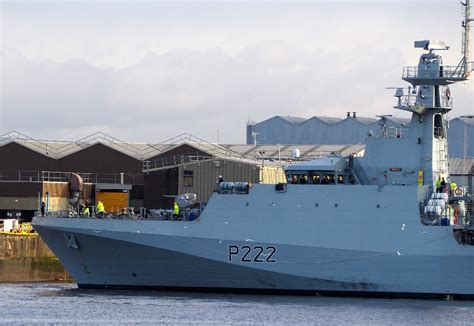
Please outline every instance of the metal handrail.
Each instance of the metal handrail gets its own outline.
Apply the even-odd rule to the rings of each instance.
[[[408,133],[409,128],[405,127],[388,127],[387,132],[387,138],[405,138]]]
[[[415,95],[405,95],[401,96],[401,106],[411,107],[417,105],[417,101],[418,97]],[[449,96],[445,94],[441,94],[440,96],[441,102],[441,106],[438,108],[452,108],[452,97]]]
[[[362,168],[357,158],[358,157],[353,157],[353,167],[352,165],[353,170],[355,173],[357,178],[361,183],[362,184],[368,185],[371,184],[369,179]]]
[[[68,182],[67,175],[71,172],[53,171],[8,171],[0,170],[0,182]],[[122,177],[120,173],[83,173],[79,172],[75,174],[80,175],[85,183],[107,183],[120,184]],[[144,176],[140,173],[124,173],[123,179],[125,184],[144,185]]]
[[[459,66],[450,66],[442,65],[439,70],[437,74],[433,76],[432,70],[420,71],[419,66],[405,66],[403,69],[403,73],[402,78],[430,78],[449,79],[453,78],[454,79],[464,79],[464,74],[463,69]]]

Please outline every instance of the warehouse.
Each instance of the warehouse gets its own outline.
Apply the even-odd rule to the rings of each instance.
[[[114,197],[113,193],[121,193],[120,200],[125,204],[143,204],[143,184],[142,161],[132,154],[131,147],[116,150],[125,144],[119,142],[115,143],[105,134],[98,133],[74,142],[39,141],[15,132],[11,132],[2,136],[0,140],[0,213],[2,217],[10,212],[20,211],[23,217],[30,218],[43,200],[48,202],[50,209],[67,210],[70,194],[68,178],[72,172],[81,176],[84,184],[83,195],[85,201],[94,202],[96,195]],[[122,182],[122,186],[116,186]]]
[[[276,116],[258,123],[248,121],[246,128],[246,144],[350,144],[365,143],[368,133],[377,134],[381,127],[382,118],[387,122],[387,132],[403,136],[408,130],[410,121],[409,119],[386,116],[376,119],[372,118],[358,117],[356,112],[348,112],[345,119],[330,117],[313,117],[308,119],[286,116]],[[448,133],[449,145],[449,153],[451,157],[474,157],[474,116],[470,115],[450,119]]]
[[[215,186],[218,175],[224,175],[228,181],[245,181],[253,183],[282,181],[283,175],[281,168],[274,163],[268,162],[262,166],[256,159],[250,159],[221,145],[212,144],[188,134],[181,135],[158,144],[139,144],[127,143],[102,133],[97,133],[72,142],[36,140],[17,132],[10,132],[0,137],[0,217],[15,216],[30,219],[44,201],[50,210],[67,211],[74,199],[74,191],[70,178],[75,175],[81,179],[80,198],[73,202],[75,206],[86,204],[93,206],[97,200],[101,200],[108,212],[118,212],[125,208],[169,208],[174,200],[171,196],[187,192],[196,193],[199,201],[204,202],[208,200]]]

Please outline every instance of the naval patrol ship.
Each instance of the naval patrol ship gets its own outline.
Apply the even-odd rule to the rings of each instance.
[[[364,156],[332,157],[292,164],[285,168],[289,182],[273,185],[222,182],[203,210],[190,213],[193,217],[183,221],[143,218],[46,217],[36,216],[33,220],[34,227],[75,280],[80,288],[141,288],[222,291],[365,295],[376,296],[423,296],[474,297],[474,228],[468,203],[470,196],[463,187],[451,188],[448,162],[447,115],[454,103],[448,85],[467,80],[472,69],[469,58],[470,0],[464,0],[463,58],[457,66],[444,65],[439,51],[449,49],[443,42],[427,40],[415,42],[415,47],[424,50],[417,66],[404,68],[402,79],[410,85],[396,90],[396,109],[412,112],[409,130],[390,130],[382,117],[380,130],[369,133]],[[439,185],[443,177],[449,186]],[[192,202],[192,195],[183,200]]]

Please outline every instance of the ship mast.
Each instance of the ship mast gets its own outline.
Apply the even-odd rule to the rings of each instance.
[[[461,2],[463,11],[462,34],[462,59],[457,66],[445,65],[441,56],[436,52],[450,49],[441,41],[427,40],[415,41],[414,48],[421,48],[427,51],[420,56],[418,66],[404,67],[402,79],[412,84],[407,95],[403,94],[403,89],[398,89],[395,95],[398,99],[398,103],[395,108],[414,113],[410,125],[410,133],[412,138],[417,140],[418,145],[419,165],[419,174],[424,180],[418,184],[433,184],[439,178],[449,178],[449,167],[447,133],[448,124],[446,115],[452,108],[452,98],[449,85],[467,80],[471,73],[470,50],[470,23],[474,21],[471,17],[471,0],[465,0]]]
[[[471,17],[471,0],[464,0],[466,1],[461,3],[463,10],[463,17],[462,26],[463,30],[462,39],[462,54],[463,56],[460,63],[459,62],[459,67],[463,69],[464,75],[467,78],[470,74],[472,70],[470,59],[470,23],[474,21]]]

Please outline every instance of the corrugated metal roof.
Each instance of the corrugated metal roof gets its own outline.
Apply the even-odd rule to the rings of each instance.
[[[397,124],[402,124],[409,125],[411,121],[412,120],[408,118],[392,117],[387,117],[387,120],[389,120]]]
[[[364,124],[372,124],[376,122],[378,120],[374,118],[364,117],[356,117],[355,119],[360,122]]]
[[[305,118],[289,116],[276,116],[290,123],[294,124],[298,124],[303,122],[307,120]]]
[[[141,159],[142,151],[140,148],[131,143],[127,143],[101,132],[97,132],[74,141],[38,140],[21,133],[14,131],[12,131],[0,136],[0,146],[10,142],[15,142],[28,148],[47,156],[57,159],[64,157],[99,143],[121,152],[134,158]]]
[[[474,116],[470,116],[471,115],[467,116],[463,116],[456,118],[461,120],[470,126],[474,126]]]
[[[317,119],[329,124],[335,124],[341,122],[343,119],[335,117],[317,116],[315,116],[310,119]],[[310,120],[309,118],[308,120]]]
[[[363,124],[370,124],[375,123],[379,119],[368,117],[358,117],[354,118],[352,117],[348,117],[344,119],[338,117],[318,116],[314,116],[308,119],[300,117],[290,116],[275,116],[271,118],[263,121],[259,123],[256,122],[252,122],[252,125],[260,124],[260,123],[264,123],[275,118],[280,118],[292,124],[300,124],[307,121],[315,119],[322,121],[329,124],[336,124],[347,119],[354,119]],[[393,117],[388,117],[388,119],[399,124],[404,123],[406,124],[410,122],[410,119]]]
[[[352,116],[342,119],[335,117],[321,117],[315,116],[302,122],[301,118],[297,118],[298,123],[286,123],[282,124],[282,119],[275,119],[275,117],[247,127],[247,144],[251,144],[255,141],[251,136],[251,132],[255,132],[258,134],[257,139],[258,144],[344,144],[365,143],[369,132],[377,133],[380,128],[380,119],[364,117],[359,117],[355,118]],[[474,130],[474,115],[469,115],[452,119],[449,134],[450,143],[449,150],[450,155],[454,157],[474,157],[474,142],[472,142]],[[386,116],[389,128],[404,128],[402,131],[405,135],[412,119]]]

